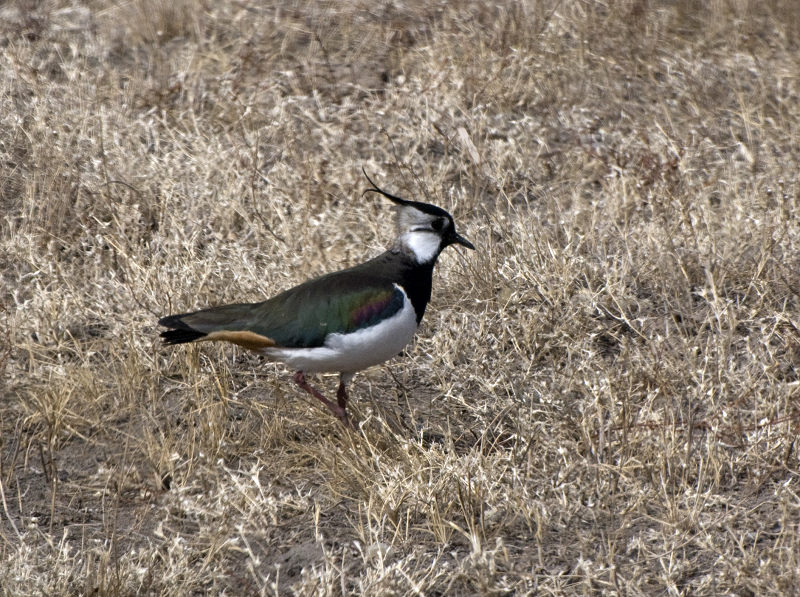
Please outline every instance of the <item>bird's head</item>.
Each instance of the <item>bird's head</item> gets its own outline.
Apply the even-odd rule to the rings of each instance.
[[[457,233],[452,216],[445,210],[434,205],[420,202],[406,200],[386,192],[379,188],[364,171],[365,176],[373,188],[367,189],[364,193],[371,192],[378,193],[394,202],[397,213],[396,223],[398,237],[395,243],[395,247],[411,254],[418,263],[430,263],[435,261],[443,249],[452,244],[459,244],[473,250],[475,249],[472,243]]]

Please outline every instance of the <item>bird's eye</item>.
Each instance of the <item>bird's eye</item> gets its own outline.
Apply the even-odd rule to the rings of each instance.
[[[445,224],[445,219],[443,218],[436,218],[431,222],[431,226],[434,231],[438,232],[442,230],[444,228]]]

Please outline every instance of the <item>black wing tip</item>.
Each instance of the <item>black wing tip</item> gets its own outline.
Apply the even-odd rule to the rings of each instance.
[[[160,335],[165,345],[172,345],[192,342],[207,335],[206,333],[198,331],[192,328],[181,319],[185,314],[178,315],[171,315],[160,319],[157,324],[171,329],[161,332]]]
[[[195,330],[175,329],[171,329],[160,333],[160,335],[165,345],[172,345],[192,342],[206,336],[207,334]]]

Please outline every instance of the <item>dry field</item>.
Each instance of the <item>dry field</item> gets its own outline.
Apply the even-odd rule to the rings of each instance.
[[[789,593],[800,587],[800,403],[800,4],[793,0],[636,0],[259,2],[255,0],[18,0],[0,4],[0,595],[358,595],[757,595]],[[398,358],[356,376],[350,395],[360,430],[348,431],[292,384],[290,371],[231,346],[161,347],[155,320],[166,313],[269,296],[309,277],[356,263],[380,252],[394,235],[390,203],[364,191],[363,167],[388,191],[444,206],[478,251],[447,250],[436,268],[432,301],[415,342]],[[316,378],[331,393],[335,377]]]

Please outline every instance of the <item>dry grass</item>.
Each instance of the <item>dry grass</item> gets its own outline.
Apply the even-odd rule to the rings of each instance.
[[[800,349],[800,83],[797,72],[800,8],[794,0],[518,2],[277,2],[16,0],[0,6],[0,451],[0,593],[5,594],[493,594],[777,594],[800,585],[800,485],[797,444]],[[393,234],[387,203],[361,197],[363,165],[388,190],[443,205],[480,250],[465,255],[449,249],[437,268],[433,301],[416,341],[403,357],[357,376],[351,393],[362,430],[351,435],[297,390],[284,370],[231,347],[161,348],[155,320],[167,312],[267,296],[311,276],[357,262],[380,251]]]

